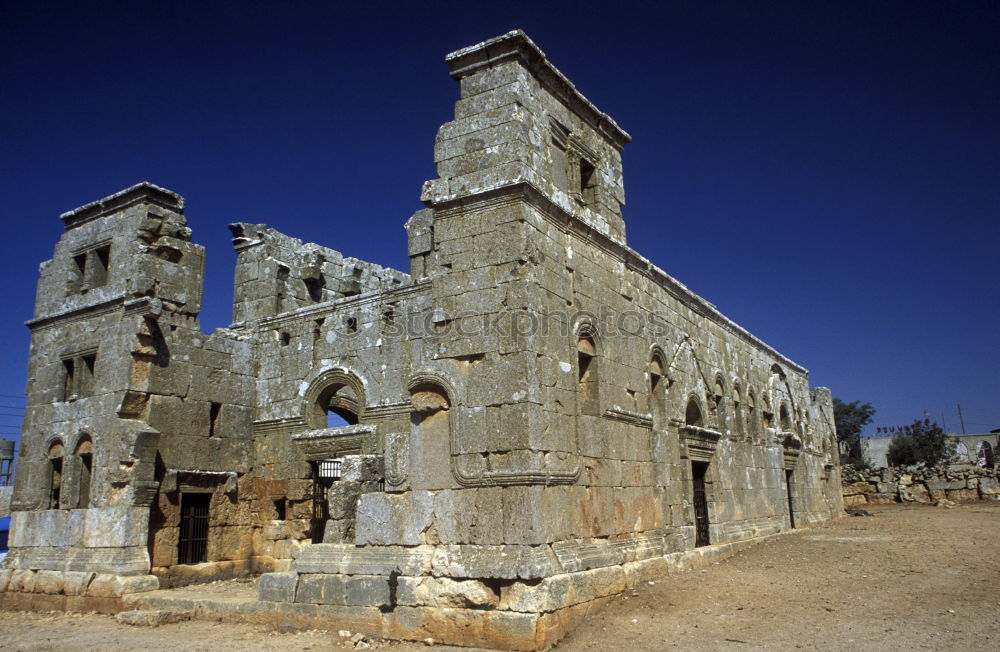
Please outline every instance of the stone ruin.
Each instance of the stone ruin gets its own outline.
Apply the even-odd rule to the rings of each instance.
[[[31,336],[27,410],[13,495],[10,552],[0,576],[3,608],[122,610],[130,594],[258,573],[259,598],[244,615],[385,636],[517,649],[544,648],[624,588],[774,533],[836,517],[843,511],[830,391],[809,388],[807,371],[736,324],[626,244],[621,152],[631,137],[585,98],[522,31],[514,31],[446,56],[461,91],[454,118],[439,129],[434,152],[438,177],[423,184],[421,209],[406,221],[410,273],[387,269],[249,222],[230,225],[237,254],[233,325],[205,336],[199,329],[204,253],[186,226],[182,196],[145,182],[61,215],[65,228],[52,259],[42,263]]]

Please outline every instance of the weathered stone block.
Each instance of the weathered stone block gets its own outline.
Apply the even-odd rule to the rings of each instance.
[[[559,563],[549,546],[530,547],[526,546],[460,545],[462,546],[439,546],[434,549],[432,561],[432,575],[462,578],[539,579],[560,572]]]
[[[382,493],[363,494],[358,501],[356,521],[356,544],[361,545],[418,545],[423,542],[423,534],[431,524],[434,510],[434,497],[430,492],[414,491],[407,494],[397,495]]]
[[[93,508],[84,511],[85,515],[83,545],[87,547],[104,548],[145,545],[149,521],[149,507],[135,507],[126,505],[113,507]]]
[[[348,578],[345,589],[347,605],[372,606],[386,605],[390,603],[390,593],[389,578],[384,576],[353,575]]]
[[[456,580],[449,578],[421,577],[417,578],[400,577],[396,596],[398,604],[413,606],[431,606],[466,608],[497,607],[500,598],[495,591],[481,581],[475,580]]]
[[[499,604],[500,609],[509,611],[541,613],[554,611],[573,604],[572,585],[569,574],[561,574],[546,578],[536,584],[532,585],[516,582],[503,587]]]
[[[33,592],[36,578],[35,571],[24,569],[18,569],[13,571],[9,581],[8,591],[17,592],[29,593]]]
[[[41,570],[36,572],[35,581],[33,591],[37,593],[56,594],[63,593],[65,583],[62,571]]]
[[[63,571],[64,587],[64,593],[68,596],[76,596],[85,595],[90,584],[96,573],[84,572]]]
[[[276,572],[262,574],[258,580],[258,591],[259,599],[263,601],[291,603],[295,601],[297,584],[299,576],[297,572]]]
[[[307,574],[299,577],[298,584],[295,594],[295,602],[306,603],[346,605],[346,592],[347,576],[328,574]]]

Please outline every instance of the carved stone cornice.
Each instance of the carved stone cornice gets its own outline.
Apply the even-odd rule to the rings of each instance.
[[[803,444],[801,439],[795,433],[789,432],[778,432],[775,436],[776,442],[782,446],[784,465],[784,470],[792,470],[794,467],[802,451]]]
[[[602,418],[619,421],[632,425],[649,429],[652,429],[652,416],[651,414],[628,410],[617,405],[613,405],[602,413]]]
[[[377,426],[370,424],[360,424],[301,432],[292,436],[291,442],[307,461],[315,461],[334,458],[349,454],[372,454],[376,448]]]
[[[684,425],[679,428],[681,438],[686,446],[689,459],[706,462],[710,462],[716,451],[718,442],[722,436],[721,432],[701,427],[690,425]]]

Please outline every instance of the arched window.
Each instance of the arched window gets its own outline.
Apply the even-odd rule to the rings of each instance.
[[[758,429],[758,420],[756,401],[753,390],[752,388],[748,390],[747,397],[747,414],[748,434],[752,437],[756,436]]]
[[[993,468],[995,464],[993,448],[988,441],[984,440],[980,442],[977,449],[978,466],[986,468]]]
[[[726,428],[726,419],[724,401],[726,394],[725,383],[721,375],[717,375],[713,383],[711,398],[711,403],[709,407],[710,411],[714,413],[716,424],[719,431],[725,432]]]
[[[338,427],[358,424],[364,409],[363,385],[358,379],[347,373],[339,370],[332,370],[327,372],[314,382],[306,396],[308,409],[305,415],[310,427],[316,429]]]
[[[762,420],[765,428],[774,428],[774,416],[768,395],[765,392],[762,396]]]
[[[580,415],[599,415],[599,392],[597,354],[597,348],[594,338],[588,331],[580,333],[577,343],[578,373],[578,407]]]
[[[78,487],[79,485],[77,508],[88,508],[90,505],[92,472],[93,468],[92,454],[92,443],[89,437],[84,436],[77,446],[75,455],[77,459],[79,478]]]
[[[779,412],[779,418],[781,430],[784,432],[792,432],[792,423],[789,411],[786,403],[783,402],[780,407]]]
[[[648,371],[649,381],[650,411],[652,415],[654,429],[661,430],[665,427],[666,419],[666,387],[667,383],[664,374],[664,365],[660,353],[655,352],[650,362]]]
[[[697,402],[693,397],[688,402],[685,413],[685,424],[690,426],[703,427],[703,419],[702,412]]]
[[[49,486],[48,509],[58,509],[60,506],[60,501],[62,485],[64,447],[61,442],[57,441],[50,446],[47,456],[49,475]]]
[[[732,392],[733,410],[735,422],[735,427],[736,433],[739,437],[743,438],[746,434],[743,411],[741,390],[738,384],[734,383]]]

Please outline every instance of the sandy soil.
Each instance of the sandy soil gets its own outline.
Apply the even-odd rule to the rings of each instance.
[[[711,650],[880,650],[897,649],[976,650],[1000,649],[1000,502],[942,508],[927,506],[872,506],[872,517],[849,517],[826,525],[779,536],[711,567],[647,584],[619,598],[557,645],[560,650],[625,650],[632,652],[669,648]],[[192,621],[154,628],[120,626],[113,618],[100,615],[0,613],[0,648],[24,650],[337,650],[355,647],[335,632],[270,632],[253,626]],[[430,649],[424,644],[369,642],[373,647],[399,652]]]

